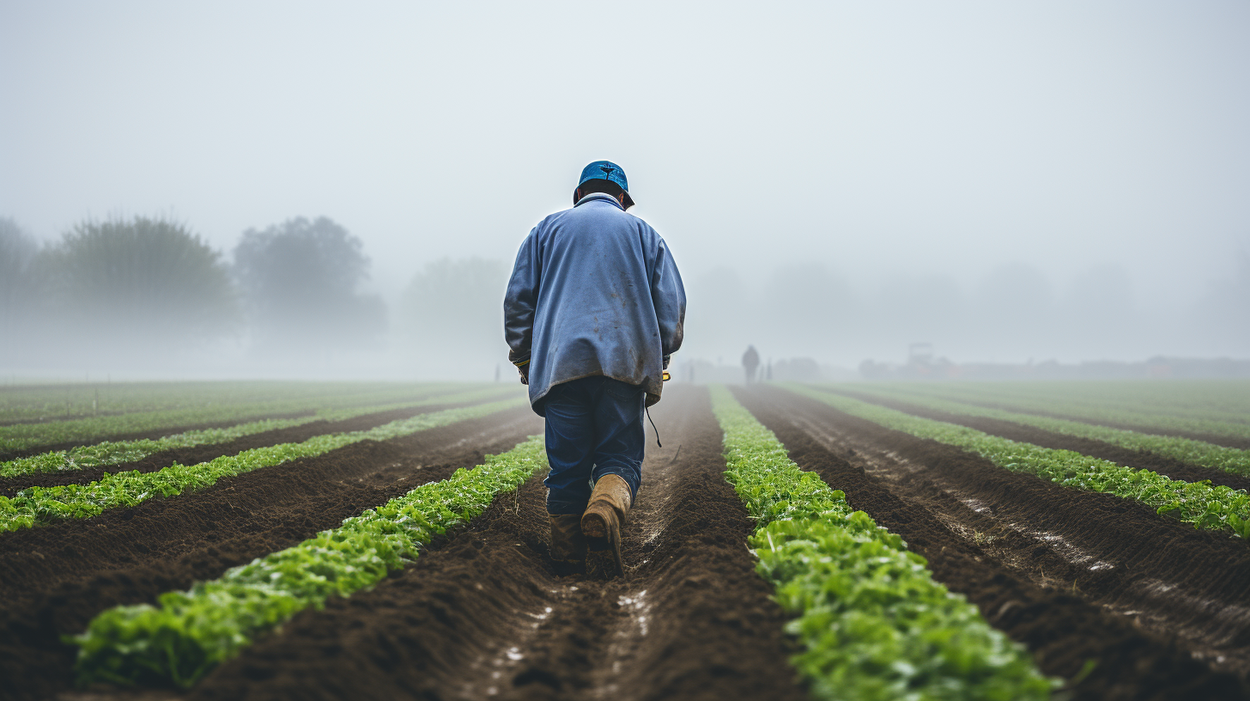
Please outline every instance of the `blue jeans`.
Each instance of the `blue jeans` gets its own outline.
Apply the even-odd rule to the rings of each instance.
[[[592,490],[592,482],[607,474],[617,474],[625,480],[631,489],[631,497],[636,498],[640,484],[645,438],[643,422],[644,394],[641,387],[603,376],[591,376],[560,384],[552,388],[544,399],[546,449],[551,470],[544,483],[548,487],[547,508],[551,514],[581,514],[587,506]]]

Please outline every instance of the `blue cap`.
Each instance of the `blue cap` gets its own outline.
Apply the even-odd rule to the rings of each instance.
[[[591,180],[607,180],[620,186],[625,193],[625,208],[635,205],[628,191],[628,184],[625,172],[619,165],[607,160],[601,160],[590,163],[583,169],[577,187]]]

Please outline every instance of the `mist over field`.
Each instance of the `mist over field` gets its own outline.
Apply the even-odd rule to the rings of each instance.
[[[1153,357],[1250,360],[1250,131],[1250,8],[1239,2],[1110,2],[1013,7],[987,2],[904,5],[695,3],[418,5],[66,3],[0,5],[0,310],[0,373],[5,381],[203,377],[454,378],[515,381],[502,337],[502,295],[520,240],[545,215],[568,206],[582,165],[606,157],[624,166],[639,215],[664,235],[682,272],[689,300],[685,345],[675,359],[689,367],[735,366],[750,343],[767,363],[799,358],[853,375],[865,360],[903,364],[913,343],[952,363],[1140,362]]]

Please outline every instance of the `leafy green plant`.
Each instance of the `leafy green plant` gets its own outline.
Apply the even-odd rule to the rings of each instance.
[[[93,619],[84,633],[67,639],[80,648],[76,669],[80,682],[104,681],[123,684],[173,683],[188,688],[216,666],[305,608],[322,606],[331,596],[346,596],[374,584],[419,556],[419,549],[433,537],[482,513],[499,493],[514,489],[547,465],[541,437],[533,437],[507,453],[489,457],[478,469],[458,469],[451,478],[422,486],[297,545],[227,571],[220,579],[195,584],[190,590],[164,593],[156,605],[121,606],[105,611]]]
[[[357,407],[319,410],[314,415],[291,419],[265,419],[229,427],[185,432],[158,439],[146,439],[127,441],[105,441],[94,445],[77,447],[69,450],[53,451],[0,463],[0,477],[13,477],[21,475],[71,470],[121,464],[138,460],[155,453],[176,448],[223,443],[248,435],[306,424],[317,420],[340,421],[371,413],[418,407],[433,404],[470,402],[500,396],[505,393],[496,387],[446,395],[441,395],[423,400]]]
[[[1124,466],[1071,451],[1051,449],[998,437],[958,425],[926,419],[840,395],[822,392],[798,385],[788,385],[792,391],[826,403],[844,412],[905,433],[955,446],[983,456],[999,467],[1030,474],[1070,487],[1105,493],[1139,501],[1155,509],[1157,513],[1173,517],[1200,529],[1223,530],[1250,539],[1250,497],[1245,490],[1234,490],[1225,486],[1212,485],[1210,481],[1188,482],[1173,480],[1152,471]]]
[[[1181,437],[1150,434],[1046,416],[1042,416],[973,405],[932,397],[911,394],[873,386],[855,388],[860,393],[911,403],[923,407],[958,415],[983,417],[1007,421],[1067,435],[1098,440],[1134,450],[1148,451],[1185,462],[1242,475],[1250,475],[1250,451],[1237,449]]]
[[[186,467],[177,463],[158,471],[145,473],[134,471],[109,474],[92,483],[26,488],[12,498],[0,497],[0,531],[11,531],[68,519],[89,518],[111,508],[133,506],[156,496],[173,497],[185,491],[207,488],[223,478],[302,458],[315,456],[363,440],[384,441],[424,430],[490,414],[524,404],[525,396],[508,400],[420,415],[363,431],[317,436],[300,443],[288,443],[245,451],[233,456],[223,456],[208,462]]]
[[[758,572],[776,586],[777,600],[787,612],[798,615],[786,628],[800,639],[806,649],[794,658],[795,666],[811,681],[813,694],[819,698],[849,700],[974,699],[994,700],[1047,699],[1056,683],[1039,674],[1026,650],[989,626],[973,605],[932,579],[923,558],[907,550],[902,538],[878,526],[865,512],[852,510],[841,491],[833,490],[817,476],[794,465],[777,438],[750,415],[724,387],[712,387],[713,409],[725,434],[726,476],[758,524],[748,542],[759,558]]]
[[[913,394],[921,394],[989,407],[1028,413],[1054,415],[1090,423],[1131,426],[1142,432],[1160,434],[1178,431],[1246,439],[1250,437],[1250,381],[1229,379],[1216,381],[1122,382],[990,382],[960,383],[891,383],[887,386]],[[863,390],[862,383],[845,389]]]
[[[116,382],[55,385],[13,385],[0,387],[0,423],[59,420],[106,415],[163,411],[213,406],[240,405],[277,401],[306,402],[312,407],[333,406],[338,407],[416,399],[433,392],[468,388],[464,383],[328,382],[250,380],[243,381]]]
[[[423,391],[414,392],[410,386],[336,397],[323,395],[296,399],[283,398],[280,393],[250,395],[251,401],[188,402],[166,409],[38,423],[16,424],[0,427],[0,454],[60,443],[97,441],[111,435],[163,430],[171,427],[255,419],[277,415],[339,409],[408,401],[432,391],[451,389],[455,385],[436,385]]]

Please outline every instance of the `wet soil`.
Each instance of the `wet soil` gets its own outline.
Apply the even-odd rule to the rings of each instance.
[[[249,435],[224,443],[201,445],[158,452],[136,461],[100,467],[0,478],[0,496],[12,496],[22,489],[33,486],[47,487],[68,484],[85,484],[99,479],[106,473],[116,473],[124,471],[155,472],[176,462],[186,465],[193,465],[227,455],[234,455],[245,450],[293,442],[301,442],[318,435],[333,433],[367,430],[396,420],[405,419],[424,413],[431,413],[463,404],[442,404],[373,413],[335,422],[319,420],[297,426]]]
[[[292,545],[424,483],[445,478],[458,467],[480,464],[485,454],[502,452],[542,429],[542,420],[524,407],[383,442],[363,441],[314,458],[304,459],[221,480],[212,488],[167,499],[154,499],[133,508],[113,510],[95,518],[0,534],[0,680],[0,698],[47,698],[70,689],[75,649],[60,642],[60,635],[80,632],[99,611],[120,604],[149,603],[166,590],[188,588],[194,581],[218,577],[225,569]]]
[[[737,393],[746,406],[783,441],[798,465],[818,472],[832,487],[846,491],[849,502],[906,539],[910,547],[928,559],[936,578],[977,605],[989,622],[1030,648],[1044,672],[1069,680],[1069,691],[1076,699],[1238,699],[1250,697],[1244,679],[1250,664],[1250,552],[1244,541],[1191,528],[1156,515],[1149,509],[1123,499],[1064,488],[1028,475],[1012,473],[964,451],[877,426],[814,401],[771,387]],[[1087,662],[1094,667],[1082,679]]]
[[[969,416],[934,410],[911,404],[853,392],[840,392],[845,395],[917,416],[961,425],[1015,441],[1030,443],[1048,448],[1069,450],[1133,467],[1157,472],[1173,479],[1192,482],[1208,480],[1217,485],[1224,485],[1234,489],[1250,490],[1250,478],[1245,477],[1214,468],[1204,467],[1147,451],[1129,449],[1101,441],[1062,434],[1003,420]]]
[[[1120,423],[1104,420],[1096,420],[1059,413],[1035,411],[1029,411],[1038,415],[1119,429],[1159,435],[1177,436],[1224,446],[1241,449],[1250,449],[1250,438],[1243,438],[1175,429],[1168,429],[1156,426],[1144,426],[1137,424]],[[1020,409],[1009,405],[990,402],[961,400],[973,405],[1008,411],[1020,411]]]
[[[605,582],[579,575],[557,576],[549,559],[545,491],[537,478],[505,497],[441,548],[423,553],[416,563],[365,593],[329,602],[323,612],[303,612],[282,629],[209,675],[190,695],[196,699],[674,699],[805,699],[787,659],[795,648],[782,631],[783,614],[770,598],[771,588],[753,572],[754,559],[744,545],[752,524],[722,473],[721,436],[702,388],[672,387],[652,412],[664,436],[664,449],[649,448],[642,489],[624,530],[626,576]]]
[[[225,421],[180,425],[127,433],[101,435],[85,441],[73,441],[42,445],[30,448],[13,451],[0,451],[0,462],[56,450],[65,450],[84,445],[91,445],[105,440],[116,441],[147,439],[155,439],[188,431],[216,428],[224,428],[263,419],[290,419],[311,416],[313,411],[298,412],[282,414],[243,416]]]

